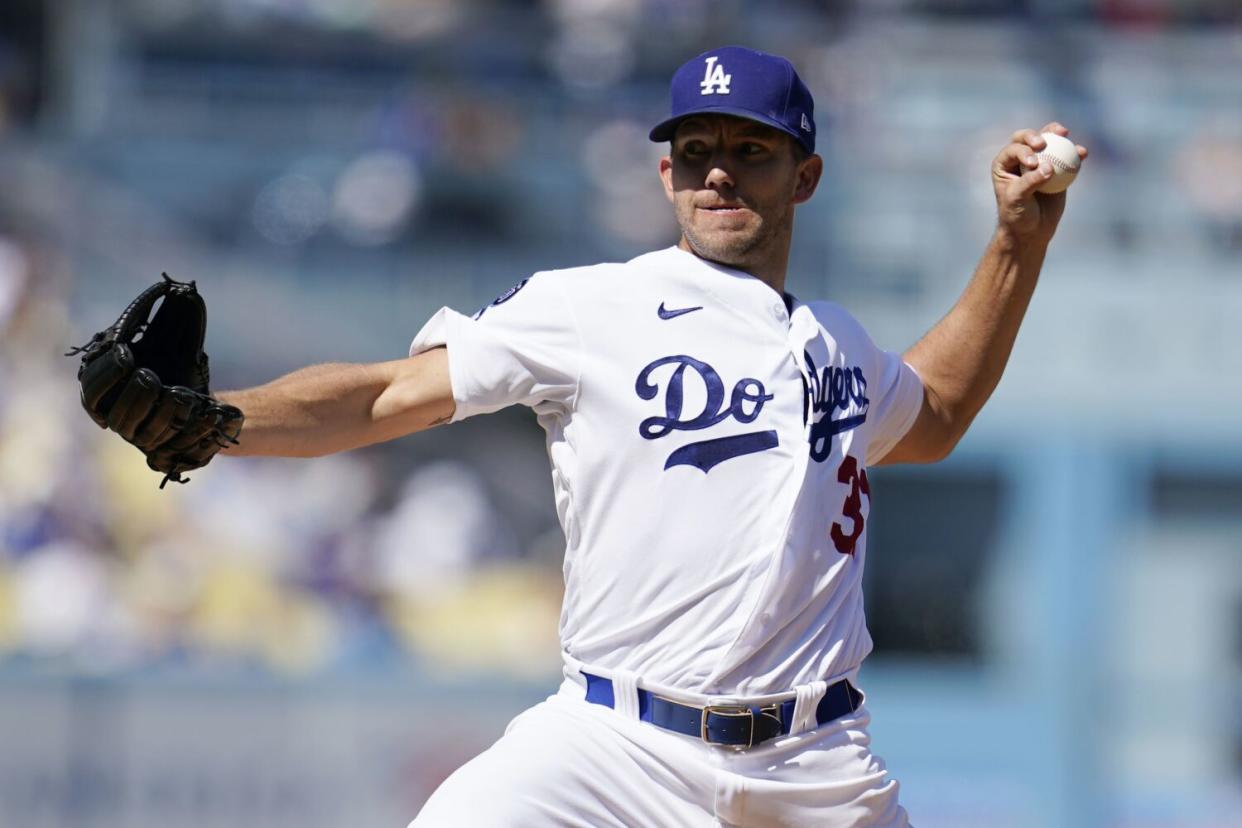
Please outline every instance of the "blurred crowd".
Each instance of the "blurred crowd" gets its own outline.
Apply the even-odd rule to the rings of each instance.
[[[64,275],[42,274],[32,250],[0,236],[0,631],[0,666],[94,673],[177,666],[300,673],[394,668],[411,660],[422,669],[487,670],[539,676],[554,667],[560,572],[519,546],[480,477],[463,463],[427,462],[394,480],[372,454],[354,453],[307,461],[218,458],[186,485],[163,490],[137,450],[91,423],[79,406],[71,361],[62,357],[71,333],[63,295]]]

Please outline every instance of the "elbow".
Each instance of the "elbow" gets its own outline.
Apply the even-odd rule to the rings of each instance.
[[[938,462],[947,458],[956,448],[966,434],[974,418],[974,413],[967,416],[948,417],[941,421],[937,437],[933,442],[932,453],[936,456],[928,462]]]
[[[931,449],[930,455],[926,462],[932,463],[941,461],[949,457],[960,441],[965,432],[964,429],[959,432],[951,432],[943,436]]]
[[[930,464],[939,462],[949,457],[965,434],[966,427],[956,427],[950,420],[935,420],[925,423],[923,428],[896,453],[895,461],[919,464]]]
[[[925,400],[924,413],[929,425],[923,445],[924,463],[938,462],[950,456],[965,435],[979,409],[961,404],[960,400],[945,395],[929,385],[925,385]]]

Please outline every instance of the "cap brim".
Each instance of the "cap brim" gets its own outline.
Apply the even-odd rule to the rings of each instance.
[[[674,136],[677,125],[686,119],[700,115],[708,115],[713,114],[728,115],[764,124],[790,135],[805,146],[805,137],[774,118],[769,118],[749,110],[725,106],[704,107],[677,115],[659,123],[649,132],[649,139],[654,142],[670,141]]]

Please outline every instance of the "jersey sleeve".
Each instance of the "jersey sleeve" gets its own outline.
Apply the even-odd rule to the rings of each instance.
[[[410,348],[410,356],[441,345],[447,347],[450,378],[455,405],[452,422],[522,403],[541,415],[563,412],[572,406],[579,382],[580,338],[568,297],[553,275],[537,274],[514,287],[470,318],[445,306],[435,313],[415,336]]]
[[[871,399],[868,419],[871,423],[866,454],[866,465],[874,465],[890,452],[913,425],[921,409],[923,400],[923,383],[912,367],[902,359],[900,354],[876,348],[877,384]]]

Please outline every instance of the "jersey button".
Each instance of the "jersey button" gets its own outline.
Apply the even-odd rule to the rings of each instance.
[[[782,303],[774,303],[771,307],[772,314],[774,319],[779,322],[786,322],[786,311]]]

